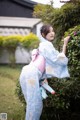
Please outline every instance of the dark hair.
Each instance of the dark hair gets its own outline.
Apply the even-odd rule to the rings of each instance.
[[[43,25],[40,30],[40,32],[43,37],[46,37],[46,35],[50,32],[50,27],[51,27],[51,25]],[[42,35],[42,34],[44,34]],[[44,36],[43,35],[44,35]]]

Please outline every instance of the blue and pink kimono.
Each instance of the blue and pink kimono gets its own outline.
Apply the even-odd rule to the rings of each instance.
[[[43,101],[41,90],[40,84],[42,79],[47,78],[55,77],[60,78],[70,77],[68,70],[67,63],[68,65],[68,59],[65,55],[64,53],[60,53],[54,48],[53,44],[42,37],[41,40],[41,41],[38,48],[38,52],[37,56],[40,56],[39,55],[43,58],[41,60],[40,57],[39,58],[38,60],[40,61],[35,62],[36,60],[36,59],[33,55],[33,59],[30,64],[23,67],[20,75],[20,84],[22,89],[22,93],[23,92],[26,103],[26,118],[24,119],[29,120],[40,120],[40,117],[42,112],[43,106],[43,104],[42,99]],[[40,66],[41,63],[41,68]]]

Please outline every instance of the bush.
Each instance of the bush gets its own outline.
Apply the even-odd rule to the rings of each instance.
[[[10,48],[16,49],[16,47],[17,47],[19,43],[22,38],[22,36],[8,36],[4,37],[3,43],[3,47],[7,48],[8,49],[12,49]]]
[[[76,27],[72,28],[65,32],[65,36],[64,37],[68,35],[72,36],[71,37],[71,39],[69,43],[68,44],[67,51],[67,55],[69,59],[69,61],[68,65],[70,74],[70,78],[63,79],[59,80],[61,79],[51,79],[49,82],[49,83],[54,89],[55,91],[56,89],[56,94],[54,96],[50,95],[49,94],[49,98],[44,102],[44,107],[42,117],[42,119],[47,119],[47,120],[51,119],[58,120],[74,120],[72,119],[77,120],[75,119],[79,120],[80,118],[80,25],[78,26],[74,26]],[[49,110],[50,108],[51,110],[51,111]]]
[[[15,51],[16,49],[19,44],[20,40],[22,37],[20,36],[5,36],[3,40],[3,47],[7,50],[9,54],[9,58],[10,64],[12,67],[15,67],[15,60],[16,62],[15,57]]]
[[[16,91],[15,91],[19,98],[22,103],[26,104],[25,101],[24,96],[22,92],[19,80],[18,81],[16,85],[17,87],[16,86]]]
[[[2,47],[4,50],[4,48],[8,51],[9,55],[9,58],[10,64],[13,68],[15,65],[15,51],[18,45],[19,45],[26,48],[26,49],[30,50],[34,48],[38,47],[39,41],[38,37],[34,34],[32,33],[28,34],[30,35],[24,36],[17,35],[15,36],[0,36],[0,46],[1,50],[0,49],[1,53],[2,53],[1,49],[2,51]]]
[[[0,36],[0,57],[2,55],[3,47],[3,36]]]
[[[69,60],[69,64],[70,76],[71,74],[70,81],[73,83],[70,85],[70,89],[69,96],[70,98],[74,98],[76,101],[76,99],[80,99],[80,77],[79,79],[80,73],[80,56],[79,58],[80,54],[80,25],[78,26],[73,27],[75,28],[69,29],[66,33],[65,31],[65,35],[70,34],[71,35],[71,39],[68,45],[68,52],[67,52]]]
[[[24,37],[23,38],[21,42],[22,46],[30,50],[30,49],[37,48],[39,43],[39,39],[35,34],[31,33],[30,34]]]
[[[68,50],[67,54],[69,59],[69,65],[71,76],[71,78],[75,80],[78,79],[79,81],[80,69],[80,57],[79,59],[80,53],[80,24],[79,26],[75,26],[73,29],[69,29],[68,32],[65,32],[65,35],[70,34],[71,38],[71,39],[68,45]]]
[[[3,36],[0,36],[0,47],[4,46],[3,45]]]

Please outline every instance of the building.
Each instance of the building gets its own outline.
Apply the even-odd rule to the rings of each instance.
[[[32,18],[28,18],[14,17],[2,17],[1,15],[0,20],[0,35],[6,36],[11,35],[17,35],[21,34],[22,35],[26,35],[31,32],[35,33],[36,35],[38,31],[37,30],[38,27],[41,22],[41,20],[39,19]]]
[[[33,11],[34,5],[38,4],[37,3],[29,0],[1,0],[0,3],[0,35],[4,35],[4,36],[12,34],[13,35],[17,34],[26,35],[30,32],[32,31],[33,33],[37,34],[37,25],[42,21],[39,19],[37,19],[33,17]]]
[[[40,19],[34,18],[33,15],[33,11],[34,5],[38,4],[37,3],[29,0],[0,0],[0,35],[6,36],[11,35],[16,35],[20,34],[22,35],[26,35],[31,32],[32,32],[38,35],[39,33],[38,29],[39,29],[42,24]],[[29,63],[30,59],[30,53],[29,53],[25,50],[24,49],[20,49],[20,47],[18,47],[15,53],[16,61],[16,63]],[[1,65],[3,63],[9,63],[9,54],[4,49],[2,57],[0,57],[0,61]]]

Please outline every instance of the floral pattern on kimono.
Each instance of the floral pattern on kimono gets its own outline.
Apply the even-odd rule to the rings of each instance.
[[[44,77],[50,78],[48,77],[54,77],[61,78],[70,77],[68,70],[68,59],[65,55],[64,53],[59,53],[54,47],[52,43],[48,41],[43,38],[41,39],[43,39],[39,46],[39,50],[40,54],[41,54],[45,57],[46,61],[46,66],[45,70],[46,70]]]

